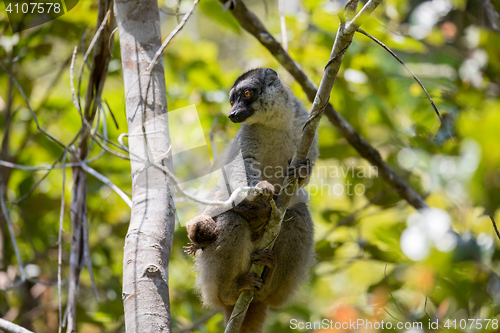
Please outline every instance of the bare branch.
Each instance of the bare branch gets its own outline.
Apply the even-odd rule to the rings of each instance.
[[[263,189],[256,187],[249,186],[243,187],[238,188],[233,191],[228,199],[224,201],[212,200],[208,200],[199,198],[189,193],[184,190],[176,176],[166,167],[158,163],[149,162],[148,167],[153,166],[163,171],[169,178],[180,192],[187,197],[193,201],[204,205],[208,205],[219,206],[228,208],[232,206],[235,201],[241,193],[251,192],[255,192],[260,194],[264,194]],[[148,168],[145,166],[144,170]],[[143,162],[146,163],[146,161]]]
[[[80,93],[81,81],[83,74],[84,68],[91,51],[93,47],[99,38],[99,37],[106,26],[108,20],[111,12],[112,11],[108,10],[105,16],[95,34],[87,50],[84,55],[80,69],[78,78],[77,97],[77,101],[80,107],[76,109],[80,109],[78,110],[81,111],[80,98]],[[84,117],[86,116],[88,115],[84,115]],[[76,46],[75,49],[76,51]]]
[[[406,318],[408,318],[408,316],[403,313],[395,299],[392,293],[392,292],[389,281],[388,279],[386,269],[387,271],[387,263],[384,269],[384,275],[387,286],[389,290],[390,295],[393,301],[393,302],[400,313]],[[390,315],[388,311],[386,309],[386,312]],[[392,315],[390,316],[394,318]]]
[[[0,66],[12,79],[14,83],[18,89],[26,103],[27,106],[32,116],[38,130],[44,134],[50,139],[58,144],[65,149],[65,145],[58,139],[49,133],[39,125],[38,119],[33,109],[32,108],[28,98],[21,86],[10,71],[9,72],[0,60]]]
[[[194,331],[201,325],[205,323],[218,313],[220,313],[220,310],[214,310],[212,311],[207,313],[202,316],[196,320],[188,327],[182,329],[177,332],[178,333],[186,333]]]
[[[76,47],[72,59],[70,75],[71,89],[74,103],[80,115],[82,124],[81,135],[77,150],[74,146],[71,147],[72,161],[80,164],[72,168],[73,184],[71,207],[72,236],[70,257],[69,288],[65,319],[67,323],[66,332],[71,333],[76,329],[76,314],[77,294],[81,269],[85,266],[88,271],[97,301],[99,299],[94,278],[90,252],[87,222],[88,218],[87,207],[87,173],[91,173],[120,194],[123,193],[107,179],[85,164],[85,161],[88,157],[93,141],[88,142],[89,137],[93,137],[99,126],[98,120],[95,130],[92,125],[96,115],[102,92],[106,79],[108,66],[111,54],[108,48],[111,40],[110,36],[114,26],[114,20],[110,19],[113,1],[100,0],[98,6],[98,16],[97,21],[98,27],[88,48],[84,55],[78,78],[78,86],[76,95],[73,80],[73,73],[76,56]],[[93,50],[92,60],[85,98],[85,105],[83,111],[80,102],[80,90],[84,69],[92,50]],[[106,128],[104,128],[105,136],[107,136]],[[106,145],[100,145],[104,150]]]
[[[330,234],[336,229],[341,226],[350,225],[355,221],[359,214],[361,212],[377,202],[383,198],[389,191],[389,189],[385,189],[376,195],[363,206],[338,221],[335,225],[325,232],[323,234],[320,239],[315,242],[318,243],[323,240],[327,239]]]
[[[132,206],[132,202],[130,198],[118,187],[115,185],[107,178],[103,175],[99,173],[95,170],[87,165],[84,161],[79,161],[80,165],[84,171],[85,171],[93,176],[105,184],[113,190],[129,207],[130,209]]]
[[[66,159],[66,155],[68,148],[66,148],[62,160],[62,188],[60,214],[59,222],[58,241],[58,273],[57,277],[58,297],[58,306],[59,314],[58,333],[61,333],[62,329],[62,267],[62,235],[64,231],[63,227],[63,223],[65,202],[65,190],[66,174],[65,163]]]
[[[286,27],[286,23],[283,6],[284,6],[283,0],[278,0],[279,12],[280,18],[281,32],[282,42],[283,48],[285,52],[288,52],[288,40]]]
[[[418,78],[413,72],[395,53],[388,47],[380,41],[365,31],[359,28],[356,31],[366,36],[375,42],[383,48],[388,52],[397,60],[402,64],[407,71],[411,74],[414,79],[420,86],[426,95],[434,110],[441,122],[441,124],[443,120],[434,102],[429,94],[426,89]]]
[[[163,51],[170,42],[183,27],[191,15],[199,1],[200,0],[194,0],[192,5],[185,15],[183,17],[181,21],[177,26],[169,35],[162,44],[155,54],[150,64],[146,70],[148,72],[150,72],[153,66],[155,66],[157,62],[159,57],[162,55]]]
[[[494,217],[491,215],[489,216],[491,220],[497,236],[500,240],[500,233],[497,227]]]
[[[159,163],[149,160],[144,159],[139,156],[129,153],[136,158],[135,162],[139,162],[142,163],[142,167],[137,169],[132,176],[144,172],[148,168],[152,166],[162,171],[170,180],[177,189],[181,193],[192,201],[205,205],[209,205],[225,207],[232,207],[232,205],[241,193],[250,192],[263,193],[262,189],[255,187],[248,186],[235,189],[227,200],[223,201],[215,200],[208,200],[196,197],[195,195],[185,191],[180,182],[173,172],[172,172],[166,167]],[[123,140],[124,137],[129,137],[130,135],[126,133],[122,133],[119,137],[118,140],[124,150],[128,151],[128,148],[124,145]],[[165,154],[166,156],[170,151],[171,145]],[[158,132],[149,132],[145,135],[156,133]]]
[[[0,329],[5,331],[7,333],[34,333],[20,326],[6,320],[0,318]]]
[[[12,202],[14,204],[18,204],[29,196],[49,174],[55,167],[55,166],[63,156],[64,152],[53,162],[52,167],[51,167],[47,169],[48,171],[39,179],[33,185],[28,192],[23,195],[19,198]],[[79,136],[79,133],[73,138],[68,145],[64,147],[65,149],[69,146],[73,144]]]
[[[19,249],[17,243],[14,231],[10,217],[6,207],[5,202],[3,195],[0,195],[0,204],[2,212],[8,228],[12,244],[19,266],[21,277],[21,281],[26,281],[26,276],[23,263],[21,257]],[[6,193],[6,189],[4,184],[0,182],[0,193]]]

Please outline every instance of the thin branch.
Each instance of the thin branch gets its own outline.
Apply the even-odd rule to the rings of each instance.
[[[176,35],[184,26],[194,10],[199,1],[200,0],[194,0],[194,1],[190,8],[183,17],[181,21],[174,30],[173,30],[162,44],[155,54],[150,64],[146,70],[146,72],[151,72],[153,67],[155,66],[158,60],[158,58],[162,55],[163,51],[170,42]]]
[[[381,176],[398,194],[402,198],[415,208],[418,209],[426,208],[427,205],[422,197],[414,190],[383,161],[378,151],[371,146],[364,138],[360,136],[346,120],[328,103],[325,108],[324,112],[329,120],[346,139],[358,152],[362,157],[369,161],[372,165],[376,166]],[[301,86],[310,101],[313,102],[317,92],[317,86],[307,75],[274,38],[264,26],[257,16],[246,8],[245,4],[240,0],[218,0],[224,5],[231,3],[231,13],[243,28],[255,37],[295,79]]]
[[[85,171],[93,176],[105,184],[113,190],[129,207],[130,208],[132,208],[132,201],[120,188],[115,185],[107,178],[106,177],[90,167],[83,161],[80,161],[80,165],[84,171]]]
[[[283,5],[284,7],[284,0],[278,0],[279,11],[281,30],[282,44],[285,52],[288,52],[288,39],[287,34],[286,23]]]
[[[186,14],[184,13],[171,12],[164,8],[159,8],[160,11],[164,14],[174,16],[183,16]]]
[[[11,203],[16,205],[28,197],[49,174],[55,167],[56,165],[63,156],[64,152],[53,162],[52,167],[51,167],[47,169],[48,171],[39,179],[33,185],[28,192],[23,195]],[[65,149],[73,144],[79,136],[81,134],[79,133],[73,138],[68,145],[64,147]]]
[[[63,155],[62,164],[62,187],[61,202],[59,223],[58,240],[58,273],[57,277],[58,297],[59,322],[58,327],[58,333],[61,333],[62,329],[62,275],[62,235],[64,231],[63,227],[63,223],[65,202],[65,193],[66,171],[65,166],[66,156],[68,149],[67,147]]]
[[[87,50],[84,55],[80,69],[79,73],[79,77],[77,89],[77,95],[78,99],[77,99],[79,107],[80,108],[76,108],[81,112],[80,98],[80,93],[81,81],[83,74],[84,68],[91,51],[93,47],[99,38],[100,35],[106,26],[108,20],[111,12],[112,11],[108,10],[98,29],[95,34]],[[75,55],[75,53],[73,57],[77,56]],[[74,64],[74,59],[73,61],[73,66]],[[75,50],[76,52],[76,48],[75,46]]]
[[[136,173],[140,173],[152,166],[159,169],[165,173],[173,183],[177,190],[192,201],[205,205],[219,206],[224,207],[231,207],[237,198],[241,193],[250,192],[254,192],[262,194],[264,193],[262,189],[255,187],[247,186],[238,188],[233,191],[228,199],[224,201],[214,200],[208,200],[199,198],[192,194],[185,191],[177,177],[166,167],[158,163],[156,163],[150,160],[146,160],[136,155],[134,155],[138,160],[140,162],[144,163],[144,166],[140,169],[138,169]],[[128,148],[123,144],[123,138],[131,135],[126,133],[122,133],[118,139],[123,149],[128,152]],[[169,155],[170,149],[165,153],[165,156]],[[145,135],[154,134],[151,132],[143,134]]]
[[[18,164],[13,163],[6,161],[0,160],[0,165],[6,167],[13,169],[17,169],[27,171],[32,171],[49,170],[61,168],[64,166],[60,165],[49,165],[33,166],[29,166]],[[64,168],[75,166],[71,163],[65,163]]]
[[[32,108],[28,98],[18,81],[15,78],[12,73],[10,73],[0,60],[0,66],[12,79],[14,83],[18,89],[26,103],[27,106],[32,116],[38,130],[44,134],[50,139],[58,144],[62,147],[64,148],[65,146],[61,141],[49,133],[39,125],[38,119],[33,109]]]
[[[181,185],[179,181],[171,171],[166,167],[160,164],[151,162],[148,166],[153,166],[163,171],[170,179],[181,193],[193,201],[205,205],[209,205],[218,206],[222,207],[229,208],[233,207],[233,204],[240,194],[248,192],[253,192],[261,194],[264,194],[264,191],[260,188],[248,186],[241,187],[234,190],[228,199],[224,201],[214,200],[208,200],[199,198],[185,191]],[[147,167],[143,168],[144,171]]]
[[[9,213],[6,207],[5,202],[3,195],[0,195],[0,204],[2,212],[8,228],[11,240],[12,245],[18,262],[21,276],[21,281],[26,281],[26,276],[23,263],[21,257],[19,249],[17,243],[16,238],[12,224],[12,222],[10,219]],[[5,185],[2,182],[0,185],[0,193],[6,193]]]
[[[389,192],[387,188],[377,194],[362,207],[356,210],[343,218],[323,234],[321,238],[315,243],[317,243],[328,238],[329,235],[337,228],[342,226],[349,225],[354,222],[359,213],[368,208],[380,200]]]
[[[383,310],[392,318],[399,321],[396,317],[395,317],[384,307],[383,306]]]
[[[220,114],[217,114],[212,123],[211,129],[209,134],[210,146],[212,154],[212,164],[208,173],[208,175],[211,175],[215,168],[218,162],[218,154],[216,145],[214,140],[214,136],[215,128],[218,123],[220,118],[222,115],[222,113],[218,113]],[[199,186],[194,194],[201,192],[209,181],[211,177],[206,177],[200,186]]]
[[[387,267],[387,263],[384,269],[384,275],[387,286],[389,290],[389,292],[394,304],[396,305],[396,307],[401,314],[406,318],[408,318],[402,311],[400,308],[393,295],[392,292],[389,281],[387,275],[386,271]]]
[[[125,160],[129,160],[130,159],[126,156],[111,149],[97,140],[96,136],[105,141],[105,143],[109,143],[119,148],[119,146],[110,141],[106,138],[102,138],[99,133],[95,132],[85,117],[82,116],[81,106],[80,105],[79,100],[75,91],[74,82],[74,68],[76,59],[77,51],[77,47],[74,48],[73,56],[70,68],[70,83],[71,91],[73,98],[73,103],[78,111],[81,117],[83,125],[87,127],[90,135],[93,140],[103,149]]]
[[[413,72],[395,53],[388,47],[380,41],[365,31],[359,28],[356,31],[366,36],[383,48],[389,53],[404,66],[405,69],[411,74],[414,79],[420,86],[426,95],[441,123],[443,122],[443,120],[434,102],[424,86],[418,78]]]
[[[201,325],[205,323],[218,313],[220,313],[220,310],[214,310],[212,311],[207,313],[202,316],[196,320],[189,326],[185,328],[179,330],[177,333],[186,333],[194,331]]]
[[[500,233],[498,229],[495,221],[493,216],[491,215],[489,216],[491,220],[497,236],[500,240]]]
[[[34,333],[20,326],[6,320],[0,318],[0,329],[4,330],[7,333]]]

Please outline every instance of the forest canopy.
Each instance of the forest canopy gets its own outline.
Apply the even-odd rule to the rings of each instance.
[[[439,321],[440,329],[447,332],[497,332],[500,307],[500,235],[494,223],[500,221],[500,2],[496,0],[385,0],[363,23],[362,29],[387,46],[415,73],[439,110],[439,118],[424,91],[407,70],[389,52],[363,34],[357,33],[345,55],[329,99],[334,108],[380,155],[381,159],[419,195],[430,209],[417,210],[382,177],[380,168],[370,163],[324,116],[319,125],[319,157],[307,190],[310,196],[309,206],[315,225],[315,249],[317,261],[299,295],[288,307],[271,312],[266,325],[267,332],[290,332],[294,323],[367,321],[392,323],[393,327],[372,331],[429,332],[429,323]],[[80,1],[67,13],[36,27],[13,32],[4,7],[0,6],[0,192],[2,207],[0,222],[0,317],[35,332],[57,332],[60,323],[59,296],[63,312],[67,303],[72,235],[72,193],[74,186],[69,150],[84,127],[74,99],[85,100],[92,58],[85,55],[99,27],[98,1]],[[299,83],[268,48],[241,27],[235,17],[216,0],[200,0],[183,26],[163,51],[169,126],[175,174],[188,191],[211,185],[202,178],[214,171],[214,162],[240,127],[227,118],[230,108],[228,93],[235,79],[250,68],[265,67],[274,68],[308,110],[312,109],[310,99]],[[76,329],[80,333],[125,331],[122,297],[123,247],[130,219],[131,173],[127,144],[127,118],[118,32],[109,32],[110,57],[105,84],[92,123],[93,130],[86,157],[87,191],[86,201],[89,260],[81,272],[76,307]],[[281,17],[277,0],[244,0],[246,5],[317,86],[321,80],[336,36],[345,1],[285,0]],[[222,332],[223,315],[202,306],[195,284],[194,260],[181,249],[188,241],[184,224],[198,212],[198,205],[178,192],[175,199],[176,221],[168,273],[173,332]],[[192,1],[159,0],[162,40],[166,39],[192,7]],[[471,319],[491,320],[466,331],[459,323],[465,319],[469,329]],[[304,332],[327,332],[336,330],[302,326]],[[62,285],[58,292],[58,262],[60,261]],[[396,322],[417,324],[396,329]],[[59,250],[60,220],[62,241]]]

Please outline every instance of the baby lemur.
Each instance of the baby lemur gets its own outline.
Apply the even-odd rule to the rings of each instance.
[[[199,272],[197,282],[205,305],[224,308],[226,324],[241,290],[254,288],[255,296],[248,310],[240,332],[262,333],[267,308],[283,305],[307,277],[308,271],[314,261],[313,240],[313,223],[307,205],[307,193],[301,188],[294,193],[283,221],[281,231],[275,242],[273,250],[257,251],[270,214],[270,206],[266,200],[251,202],[244,200],[232,209],[223,211],[214,206],[208,206],[201,215],[187,223],[188,235],[192,242],[185,252],[194,253],[201,249],[196,257],[196,265]],[[256,186],[264,188],[269,193],[278,192],[288,172],[299,169],[290,167],[289,163],[299,143],[303,127],[308,117],[308,113],[286,84],[280,78],[274,70],[258,68],[245,73],[236,80],[229,94],[231,108],[229,119],[235,123],[243,123],[221,158],[221,164],[226,172],[225,183],[211,197],[221,200],[227,200],[226,184],[232,191],[243,186]],[[307,177],[299,180],[299,184],[304,185],[318,154],[316,138],[306,161],[299,161],[302,166],[306,163],[309,173],[295,172],[293,177]],[[248,273],[252,262],[267,266],[269,270],[264,280],[259,276]],[[241,158],[245,167],[239,168],[230,163]]]

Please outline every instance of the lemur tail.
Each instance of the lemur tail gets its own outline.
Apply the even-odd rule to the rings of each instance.
[[[240,330],[239,333],[262,333],[264,328],[264,323],[268,306],[267,304],[260,302],[253,301],[250,305],[248,309]],[[230,317],[234,306],[226,306],[224,309],[224,316],[226,324]]]

